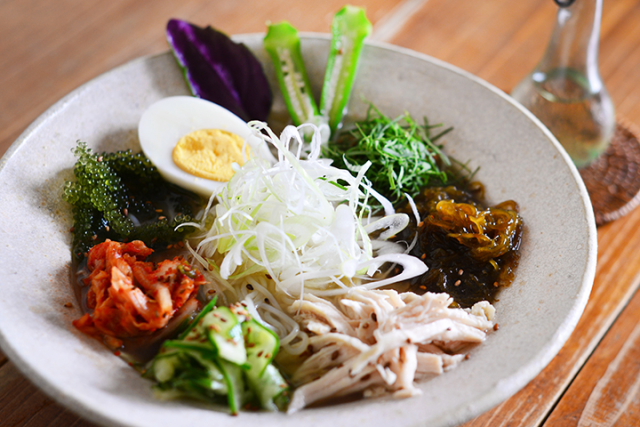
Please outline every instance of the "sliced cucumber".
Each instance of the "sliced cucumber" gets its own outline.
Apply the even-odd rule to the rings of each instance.
[[[243,329],[246,342],[247,352],[247,363],[250,367],[246,374],[248,381],[263,409],[274,411],[279,409],[275,403],[276,397],[288,389],[288,385],[278,370],[272,364],[273,359],[279,351],[279,338],[271,329],[252,319],[243,323]]]
[[[181,363],[180,359],[179,354],[174,352],[163,357],[158,357],[154,360],[153,367],[153,371],[154,379],[159,382],[165,382],[169,380],[174,377],[176,369]]]
[[[216,295],[212,300],[207,303],[196,317],[179,336],[177,340],[183,340],[187,338],[187,337],[198,324],[201,319],[215,308],[217,301],[218,297]]]
[[[206,332],[209,340],[218,352],[219,357],[226,360],[243,366],[247,360],[247,355],[245,349],[241,323],[237,316],[227,307],[217,307],[201,320],[202,326]]]
[[[236,414],[245,403],[254,401],[266,410],[278,410],[284,390],[288,390],[288,385],[275,367],[271,364],[279,349],[279,338],[275,333],[261,323],[237,314],[227,307],[214,308],[208,304],[203,311],[181,335],[179,339],[165,341],[160,352],[151,363],[147,376],[158,382],[155,388],[158,395],[167,398],[186,396],[210,402],[218,402],[226,400],[232,414]]]
[[[247,360],[250,367],[247,374],[258,379],[268,365],[272,363],[273,359],[277,354],[279,350],[279,338],[273,331],[254,319],[252,319],[243,323],[242,327],[246,343]]]
[[[231,414],[236,415],[246,400],[247,393],[243,373],[243,369],[239,366],[233,363],[230,363],[224,360],[220,360],[218,363],[225,380],[228,390],[227,395],[228,403],[230,408]]]

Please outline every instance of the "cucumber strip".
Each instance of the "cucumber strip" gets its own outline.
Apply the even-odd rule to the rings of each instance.
[[[341,125],[356,77],[358,65],[365,38],[372,32],[372,24],[367,18],[363,8],[351,6],[346,6],[335,15],[332,26],[332,43],[327,65],[320,104],[320,112],[323,117],[327,116],[332,136]]]
[[[195,318],[188,326],[186,330],[182,332],[178,338],[178,340],[182,340],[186,339],[189,334],[195,327],[202,318],[208,313],[214,309],[217,302],[217,295],[212,300],[207,303],[200,312]]]
[[[174,377],[176,369],[178,368],[181,362],[179,355],[179,353],[173,353],[167,357],[157,358],[155,359],[152,367],[153,371],[153,375],[155,380],[162,383],[168,381]]]
[[[210,302],[181,335],[182,339],[167,340],[163,344],[161,351],[150,363],[148,377],[158,382],[154,388],[159,395],[165,398],[175,398],[181,396],[187,396],[213,403],[226,401],[232,414],[236,415],[245,403],[254,401],[267,410],[276,410],[286,407],[289,387],[277,368],[271,364],[280,347],[279,337],[270,329],[258,321],[235,313],[228,307],[213,308],[216,302]]]
[[[247,356],[245,348],[240,319],[227,307],[218,307],[203,318],[201,322],[202,326],[207,333],[208,339],[218,352],[218,357],[239,365],[244,365],[247,360]]]
[[[210,343],[205,343],[189,342],[173,340],[169,340],[164,343],[165,348],[173,348],[192,352],[196,352],[200,354],[204,357],[212,358],[217,356],[216,351],[211,347]],[[155,359],[161,359],[163,355],[161,355]]]
[[[276,398],[289,388],[288,385],[276,367],[271,364],[278,351],[280,346],[279,338],[271,329],[252,319],[243,323],[242,327],[245,336],[247,352],[247,363],[250,367],[246,372],[247,380],[259,401],[262,408],[266,410],[274,411],[278,410],[278,406],[275,402]]]
[[[268,365],[270,365],[277,354],[280,346],[279,337],[271,330],[256,320],[252,319],[243,323],[242,327],[246,343],[247,361],[250,366],[247,375],[252,377],[259,378],[262,374]]]
[[[289,391],[289,386],[275,366],[270,364],[265,367],[263,374],[257,379],[247,378],[251,384],[263,409],[271,411],[277,411],[280,405],[278,405],[279,396]]]
[[[224,374],[220,369],[219,365],[215,363],[213,358],[209,358],[199,353],[194,352],[190,355],[206,369],[206,376],[200,376],[196,381],[200,386],[219,394],[226,395],[228,392],[228,387],[226,382],[224,379]]]
[[[244,402],[244,393],[245,387],[242,368],[232,363],[230,363],[224,360],[218,360],[217,363],[224,377],[227,388],[227,396],[229,408],[232,415],[237,415]]]
[[[312,93],[310,82],[302,56],[298,30],[286,21],[281,23],[269,25],[267,34],[264,39],[264,47],[271,57],[282,93],[293,122],[296,126],[306,123],[314,122],[320,114]]]
[[[216,396],[227,396],[227,385],[222,373],[211,357],[212,351],[202,353],[199,348],[195,350],[184,349],[180,351],[171,352],[171,357],[164,357],[155,360],[153,364],[153,377],[158,383],[161,390],[173,390],[179,394],[207,401]],[[170,396],[165,394],[166,398]]]

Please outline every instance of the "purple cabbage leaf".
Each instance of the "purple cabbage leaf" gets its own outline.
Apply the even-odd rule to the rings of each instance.
[[[167,23],[167,38],[174,54],[183,72],[193,95],[213,102],[226,108],[246,121],[255,120],[266,121],[271,109],[273,98],[270,86],[261,64],[250,50],[243,44],[234,42],[226,35],[209,26],[202,28],[182,20],[172,19]]]

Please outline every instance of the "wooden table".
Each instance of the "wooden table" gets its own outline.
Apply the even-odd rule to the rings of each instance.
[[[135,0],[1,0],[0,13],[0,156],[34,119],[65,94],[94,77],[133,58],[167,50],[163,27],[168,19],[175,16],[201,25],[210,24],[230,34],[264,31],[266,21],[288,20],[303,31],[328,32],[333,14],[343,5],[343,1],[304,2],[289,0],[156,0],[152,2]],[[515,396],[465,426],[640,426],[640,292],[640,208],[621,219],[599,228],[599,262],[594,288],[584,315],[565,347],[543,372]],[[454,64],[485,79],[507,92],[537,64],[549,39],[557,8],[552,0],[362,0],[374,25],[374,38],[419,51]],[[604,10],[600,57],[602,74],[616,104],[619,117],[640,127],[640,0],[607,0]],[[0,352],[0,426],[92,426],[42,393]]]

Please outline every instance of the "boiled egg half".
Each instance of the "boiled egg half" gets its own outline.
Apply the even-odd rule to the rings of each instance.
[[[143,152],[155,165],[163,177],[168,181],[206,197],[221,190],[232,176],[237,167],[241,166],[252,157],[257,156],[273,162],[274,159],[263,139],[253,134],[245,121],[221,106],[206,100],[189,96],[176,96],[163,99],[151,105],[143,114],[139,122],[138,133]]]

